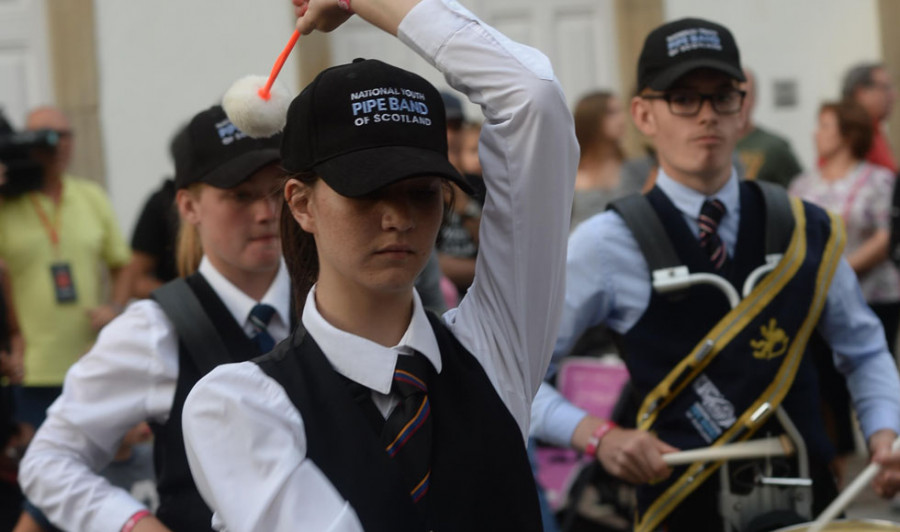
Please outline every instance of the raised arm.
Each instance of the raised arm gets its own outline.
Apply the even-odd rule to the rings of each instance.
[[[564,287],[565,250],[578,151],[570,111],[547,58],[538,51],[509,40],[453,1],[424,0],[398,25],[398,37],[444,74],[447,82],[481,107],[484,117],[479,150],[487,191],[479,235],[479,252],[474,283],[457,310],[444,317],[458,339],[477,357],[503,400],[526,433],[531,400],[542,379],[555,340]]]

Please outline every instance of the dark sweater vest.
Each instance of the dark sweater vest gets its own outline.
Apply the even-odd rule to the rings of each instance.
[[[160,504],[155,516],[174,532],[191,532],[211,530],[212,512],[201,497],[193,480],[187,461],[182,432],[182,411],[186,397],[196,383],[204,376],[183,343],[179,342],[179,371],[175,394],[168,421],[164,424],[152,424],[155,437],[154,450],[154,460]],[[221,363],[247,361],[261,354],[255,344],[249,340],[245,333],[205,279],[199,274],[193,274],[185,279],[218,331],[224,343],[229,349],[229,353],[222,353]]]
[[[727,299],[719,289],[708,285],[698,285],[676,294],[662,295],[653,290],[648,307],[640,319],[623,337],[623,345],[638,404],[685,357],[731,309]],[[813,464],[825,464],[832,458],[834,451],[826,435],[819,407],[817,378],[810,357],[804,355],[791,388],[782,404],[804,438]],[[747,276],[765,261],[765,206],[758,188],[743,182],[740,188],[740,222],[735,252],[724,271],[720,272],[740,293]],[[693,273],[715,273],[710,260],[678,210],[660,190],[655,188],[646,196],[658,215],[681,261]],[[652,430],[660,430],[669,443],[682,448],[696,447],[697,430],[685,416],[694,399],[689,386],[661,417]],[[804,208],[807,224],[808,252],[804,268],[814,270],[830,231],[830,220],[821,209],[807,204]],[[698,510],[704,515],[715,515],[709,510],[717,506],[718,473],[714,475],[672,513],[676,523],[680,513],[686,513],[684,522],[697,524]],[[722,386],[722,382],[741,382],[749,377],[746,364],[733,364],[717,359],[714,363],[720,390],[727,397],[732,391]],[[652,486],[643,486],[638,490],[639,507],[649,504],[665,487],[665,483]],[[752,351],[748,345],[737,350],[749,358]],[[677,468],[670,479],[677,478],[685,468]],[[770,422],[761,432],[774,428],[776,423]],[[754,334],[758,334],[758,327],[753,327]],[[809,304],[798,301],[798,306]]]
[[[416,508],[402,482],[396,463],[391,460],[343,378],[331,366],[314,340],[301,327],[286,341],[256,361],[263,370],[282,385],[303,419],[308,448],[306,457],[313,461],[354,509],[365,530],[372,532],[473,531],[477,530],[516,531],[540,531],[541,523],[535,486],[520,429],[494,389],[479,363],[435,316],[428,315],[441,351],[442,369],[440,374],[432,373],[428,379],[433,425],[432,465],[427,508]]]

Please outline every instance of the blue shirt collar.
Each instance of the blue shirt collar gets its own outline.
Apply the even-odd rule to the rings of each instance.
[[[726,209],[725,217],[734,216],[739,218],[740,205],[739,182],[736,170],[733,166],[729,178],[720,190],[709,196],[703,194],[675,180],[666,174],[664,170],[660,167],[657,178],[656,184],[666,195],[680,212],[691,219],[697,219],[704,201],[710,199],[718,199],[725,205]]]

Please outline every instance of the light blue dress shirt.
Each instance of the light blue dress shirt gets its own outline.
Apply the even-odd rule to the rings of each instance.
[[[608,211],[584,221],[571,235],[568,250],[566,295],[559,335],[554,351],[554,360],[567,354],[584,331],[593,325],[602,324],[623,335],[637,323],[647,308],[651,297],[650,272],[636,241],[620,216],[616,212]],[[885,427],[900,434],[900,381],[895,363],[886,343],[882,326],[863,298],[854,272],[843,257],[835,273],[817,329],[833,349],[835,366],[844,375],[865,437]],[[699,237],[697,219],[703,200],[716,198],[723,202],[727,211],[719,224],[719,233],[730,255],[734,254],[740,217],[739,179],[734,169],[729,180],[717,193],[708,197],[675,181],[660,170],[656,184],[680,211],[691,230]],[[550,441],[567,443],[584,412],[570,406],[561,406],[562,397],[545,388],[535,398],[532,415],[532,434]]]

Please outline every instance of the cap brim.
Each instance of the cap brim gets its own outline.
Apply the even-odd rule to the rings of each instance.
[[[199,181],[220,188],[232,188],[240,184],[249,178],[257,171],[270,164],[280,162],[280,149],[260,149],[244,153],[222,164],[201,178]]]
[[[459,186],[465,193],[472,194],[474,190],[470,183],[449,162],[446,157],[432,150],[406,146],[387,146],[359,150],[333,158],[314,166],[314,171],[334,190],[339,194],[348,197],[362,197],[381,188],[406,179],[429,176],[446,178]]]
[[[739,81],[746,81],[742,71],[731,64],[720,60],[704,58],[705,59],[698,59],[674,65],[669,69],[664,71],[649,83],[649,88],[659,91],[664,91],[668,89],[680,78],[684,75],[693,70],[704,68],[715,70],[726,74]]]

